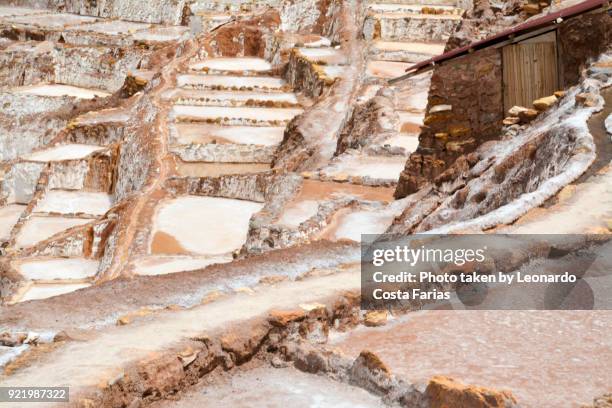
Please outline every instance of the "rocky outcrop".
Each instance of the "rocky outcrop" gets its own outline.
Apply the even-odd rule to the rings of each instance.
[[[399,122],[399,118],[394,105],[394,96],[391,90],[383,88],[377,95],[364,104],[356,106],[349,120],[340,134],[335,154],[336,156],[341,154],[350,149],[360,149],[369,145],[375,140],[388,137],[396,131]]]
[[[289,60],[285,69],[284,77],[294,90],[304,92],[306,96],[317,98],[321,97],[328,87],[333,85],[335,80],[326,75],[323,67],[311,61],[300,54],[298,50],[293,49],[289,56]]]
[[[490,36],[502,31],[525,20],[529,15],[523,11],[523,2],[516,0],[506,1],[497,3],[487,0],[473,0],[472,7],[468,8],[464,16],[449,39],[446,46],[446,51],[461,47]]]
[[[281,143],[277,151],[272,166],[291,171],[301,171],[310,170],[320,167],[333,157],[338,136],[349,119],[351,112],[350,106],[353,105],[358,93],[365,66],[364,61],[364,46],[358,38],[358,23],[362,18],[359,14],[359,9],[353,1],[344,2],[338,16],[339,23],[333,38],[341,44],[341,48],[347,57],[347,66],[341,79],[336,81],[319,101],[303,114],[293,119],[288,125]]]
[[[247,20],[241,20],[239,24],[228,24],[220,27],[209,35],[198,52],[198,58],[203,59],[209,57],[223,56],[227,57],[250,56],[264,57],[269,43],[273,39],[273,34],[280,26],[281,21],[278,11],[274,9],[270,9],[262,14]]]

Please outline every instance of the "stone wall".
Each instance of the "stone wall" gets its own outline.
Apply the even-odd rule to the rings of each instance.
[[[145,2],[141,0],[99,0],[95,1],[87,0],[0,0],[0,5],[41,8],[50,9],[56,11],[106,18],[113,18],[122,19],[140,22],[178,25],[182,23],[185,10],[186,0],[149,0]]]
[[[56,44],[52,46],[45,42],[43,43],[32,43],[19,49],[0,50],[0,78],[3,84],[9,84],[13,86],[21,86],[30,85],[42,82],[52,82],[80,87],[101,89],[110,92],[115,92],[122,86],[129,71],[136,69],[148,52],[138,47],[77,46],[68,44]],[[17,37],[23,41],[25,37]]]
[[[426,182],[432,180],[443,172],[460,156],[474,151],[479,145],[498,136],[504,115],[503,100],[501,51],[496,49],[488,49],[461,57],[442,65],[435,70],[432,77],[426,116],[419,140],[419,148],[410,157],[404,170],[401,174],[395,196],[401,198],[416,191]]]
[[[560,81],[563,88],[574,85],[579,81],[581,71],[589,60],[600,55],[608,48],[612,45],[612,18],[607,12],[599,12],[597,13],[588,13],[566,21],[560,25],[558,30],[559,48],[561,58],[560,75]]]
[[[197,59],[203,59],[213,57],[238,57],[247,56],[264,57],[267,49],[268,43],[272,38],[274,33],[280,26],[281,21],[278,13],[275,9],[271,9],[266,12],[253,18],[246,20],[242,20],[238,23],[224,25],[208,35],[205,42],[198,52]]]

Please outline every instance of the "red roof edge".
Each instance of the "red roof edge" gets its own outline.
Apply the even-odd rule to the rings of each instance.
[[[406,69],[406,72],[414,71],[418,71],[425,67],[443,62],[457,57],[467,53],[471,50],[475,50],[485,48],[505,40],[512,35],[516,35],[526,33],[533,30],[541,28],[551,23],[555,23],[558,18],[569,18],[604,6],[610,0],[587,0],[578,4],[517,25],[485,39],[474,42],[468,45],[450,51],[427,60],[418,63]]]

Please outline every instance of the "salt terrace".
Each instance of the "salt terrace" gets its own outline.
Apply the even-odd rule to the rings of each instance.
[[[567,8],[578,2],[475,2],[460,0],[154,0],[58,1],[0,0],[0,379],[2,386],[68,386],[74,407],[198,407],[202,406],[339,407],[605,407],[612,403],[612,315],[607,311],[438,310],[413,303],[408,309],[360,310],[360,242],[363,234],[465,233],[598,234],[607,246],[612,224],[612,21],[603,1],[557,20],[555,39],[539,31],[488,46],[467,47],[459,57],[436,56]],[[561,47],[553,89],[541,78],[535,102],[530,89],[507,84],[538,78],[540,65],[516,78],[506,60],[534,42],[537,47]],[[510,273],[525,265],[529,249],[503,259]],[[612,287],[605,273],[586,278],[599,294]]]

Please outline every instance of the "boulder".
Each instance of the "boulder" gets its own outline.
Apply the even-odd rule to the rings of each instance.
[[[548,109],[557,103],[558,100],[556,96],[552,95],[550,96],[545,97],[535,100],[533,103],[534,108],[538,110],[539,111],[544,111]]]
[[[123,326],[127,325],[131,323],[131,320],[129,316],[123,316],[119,318],[118,319],[116,323],[119,326]]]
[[[540,113],[536,110],[532,109],[528,109],[519,113],[519,116],[521,123],[528,123],[534,120],[539,114]]]
[[[273,326],[280,327],[284,327],[288,326],[292,322],[299,321],[304,319],[306,315],[305,311],[302,309],[296,309],[294,310],[275,310],[271,311],[269,315],[268,320]]]
[[[526,14],[530,15],[534,15],[539,14],[541,9],[539,4],[526,4],[524,5],[523,6],[523,10]]]
[[[448,407],[463,408],[508,408],[518,406],[517,402],[513,395],[508,391],[500,391],[479,387],[462,384],[448,377],[436,376],[430,380],[425,392],[431,408],[444,408]]]
[[[513,106],[512,108],[508,110],[508,115],[511,117],[519,117],[520,113],[526,111],[530,109],[520,106]]]
[[[610,114],[605,121],[605,127],[608,133],[612,135],[612,114]]]
[[[369,311],[365,314],[364,318],[364,322],[365,326],[372,327],[376,327],[383,326],[387,323],[388,313],[385,309],[380,311]]]
[[[591,93],[587,92],[583,93],[581,93],[577,95],[576,95],[575,99],[577,104],[587,107],[593,107],[597,105],[598,100],[597,96]]]
[[[503,120],[503,125],[508,126],[514,125],[520,123],[520,118],[518,117],[508,117]]]

